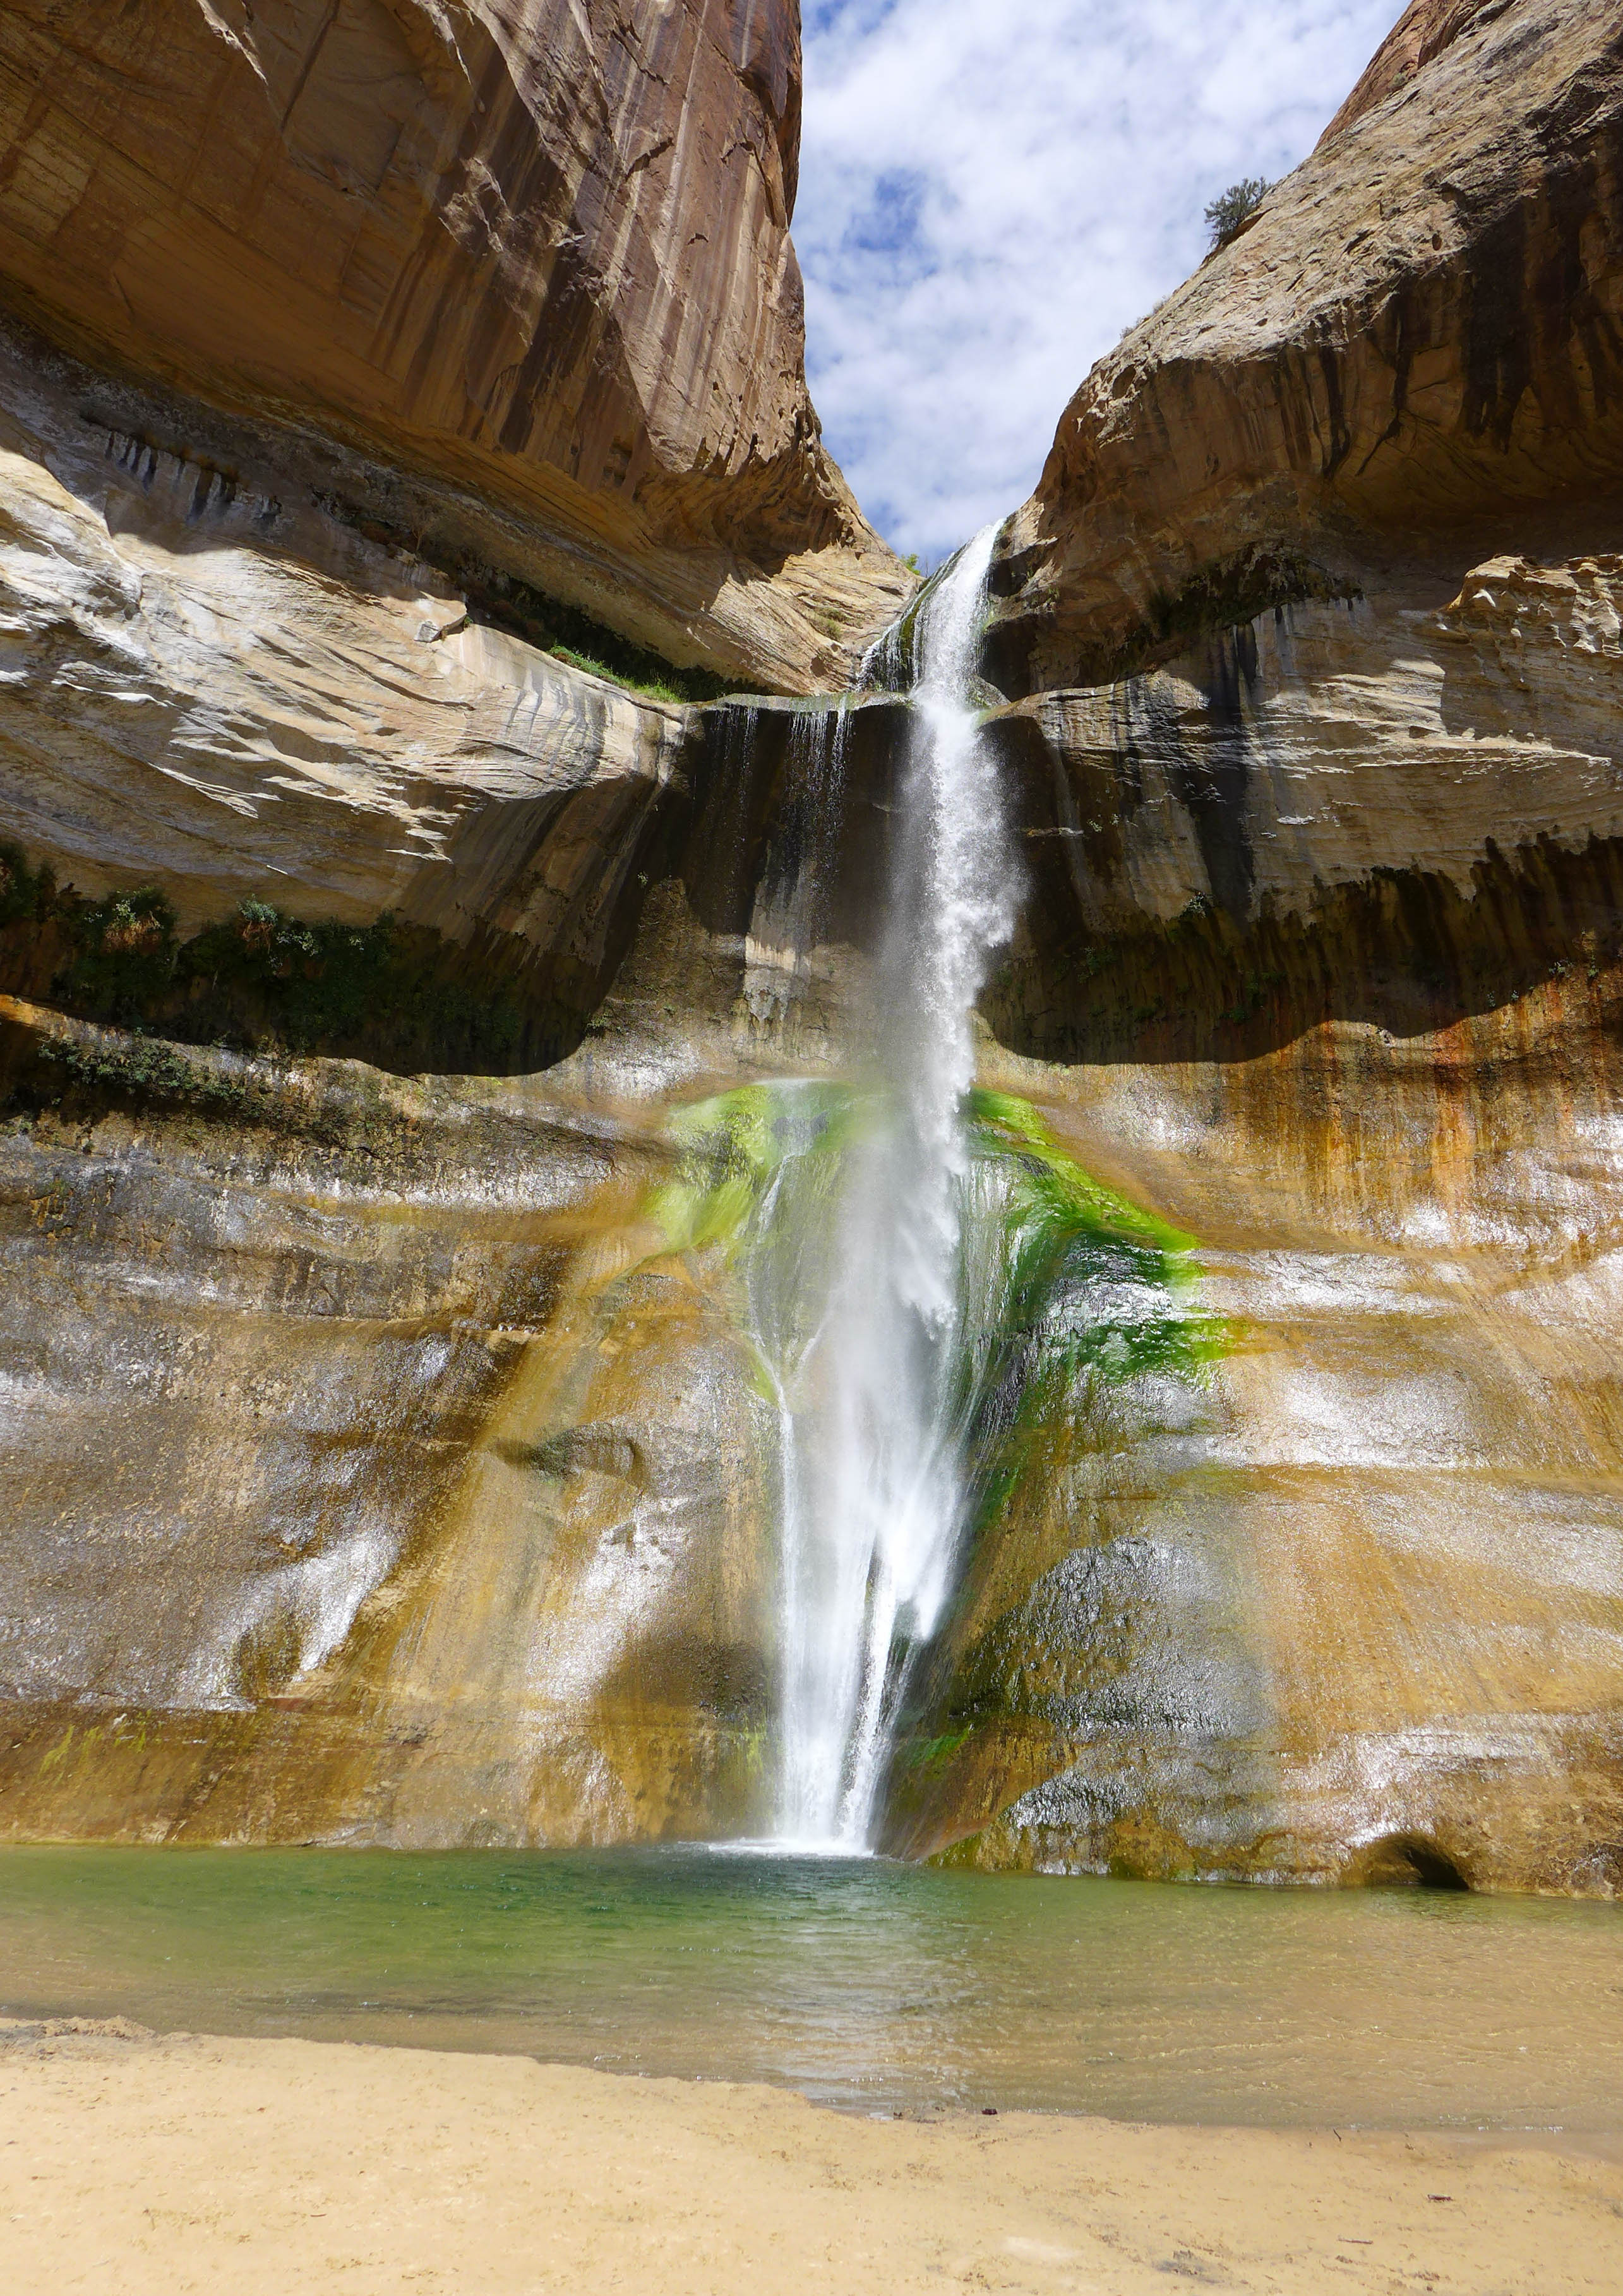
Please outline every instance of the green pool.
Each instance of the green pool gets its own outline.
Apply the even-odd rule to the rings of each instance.
[[[15,1848],[0,1850],[0,2012],[127,2015],[162,2028],[529,2053],[635,2074],[772,2081],[845,2107],[1004,2106],[1203,2122],[1623,2130],[1623,1907],[1435,1894],[1174,1888],[1104,1881],[996,1879],[890,1865],[684,1849],[587,1854],[476,1852],[439,1854]]]

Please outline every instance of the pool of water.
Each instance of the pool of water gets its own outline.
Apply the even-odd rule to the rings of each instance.
[[[984,2106],[1086,2112],[1148,2120],[1614,2132],[1623,2128],[1623,1907],[1435,1894],[1212,1889],[943,1874],[900,1865],[678,1849],[599,1853],[239,1851],[33,1848],[0,1849],[0,2013],[129,2015],[160,2028],[520,2052],[633,2073],[777,2082],[846,2108]]]

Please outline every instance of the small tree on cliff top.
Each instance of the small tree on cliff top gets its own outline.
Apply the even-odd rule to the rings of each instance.
[[[1231,185],[1205,208],[1205,218],[1210,235],[1210,248],[1214,252],[1233,242],[1259,207],[1271,186],[1266,178],[1245,178]]]

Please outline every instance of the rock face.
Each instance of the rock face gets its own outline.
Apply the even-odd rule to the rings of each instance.
[[[718,778],[733,775],[745,704],[693,705],[628,690],[498,625],[421,554],[361,530],[333,499],[275,459],[226,464],[208,423],[175,450],[151,445],[158,405],[148,393],[42,352],[36,338],[0,332],[0,603],[4,706],[0,710],[0,847],[94,902],[143,886],[163,896],[184,938],[267,903],[293,918],[373,930],[390,918],[413,1000],[424,982],[502,1018],[501,1037],[398,1029],[380,1008],[365,1027],[320,1028],[304,1040],[403,1067],[535,1067],[574,1047],[630,945],[648,884],[683,869]],[[0,890],[0,982],[25,995],[76,1003],[64,974],[63,919],[37,903],[24,914],[14,887]],[[166,997],[116,1015],[203,1038],[218,1032],[209,1013]],[[750,908],[744,887],[718,891],[713,869],[700,897],[710,919]],[[771,800],[739,789],[745,813]]]
[[[230,447],[258,461],[275,436],[292,463],[310,432],[343,451],[329,488],[443,564],[467,558],[534,585],[670,658],[788,690],[838,682],[847,651],[885,621],[907,579],[865,526],[822,446],[804,383],[801,288],[788,232],[799,159],[799,13],[786,0],[585,7],[548,0],[430,6],[413,0],[162,0],[152,7],[30,0],[0,22],[0,271],[12,300],[64,347],[168,387],[146,445],[184,446],[197,400],[242,420]]]
[[[1623,1614],[1615,1597],[1623,1470],[1611,1356],[1623,860],[1618,507],[1622,49],[1613,13],[1517,4],[1412,7],[1307,164],[1270,194],[1255,221],[1096,369],[1067,414],[1039,488],[1006,532],[994,671],[1018,699],[993,716],[1028,852],[1029,898],[1015,948],[986,1004],[1010,1084],[1041,1103],[1081,1160],[1194,1234],[1231,1341],[1205,1394],[1152,1393],[1052,1445],[977,1564],[936,1659],[924,1759],[898,1777],[893,1840],[975,1863],[1171,1874],[1436,1880],[1612,1894],[1623,1884]]]
[[[1493,0],[1413,0],[1320,138],[1321,149],[1341,130],[1400,89],[1493,5]]]
[[[1488,521],[1476,558],[1516,546],[1516,523],[1557,497],[1587,504],[1623,480],[1623,35],[1613,12],[1517,0],[1504,8],[1411,10],[1361,91],[1307,162],[1270,193],[1252,223],[1098,365],[1066,413],[1037,489],[1007,533],[995,675],[1011,693],[1083,684],[1175,652],[1193,628],[1241,621],[1275,603],[1384,587],[1392,567],[1448,529]]]
[[[1623,794],[1615,752],[1623,686],[1623,567],[1598,545],[1607,521],[1570,511],[1539,537],[1525,520],[1520,534],[1544,548],[1471,564],[1413,562],[1367,599],[1279,607],[1144,676],[1111,686],[1044,693],[1004,709],[991,722],[1026,816],[1029,890],[1016,950],[991,1009],[1011,1043],[1047,1058],[1240,1058],[1283,1046],[1321,1021],[1360,1019],[1408,1037],[1451,1026],[1581,967],[1594,978],[1615,959]]]
[[[26,343],[0,344],[0,402],[4,413],[0,587],[5,618],[4,832],[23,853],[93,898],[135,883],[159,889],[187,933],[256,898],[302,916],[366,926],[388,912],[439,939],[471,980],[506,983],[542,1029],[593,1007],[624,949],[621,914],[689,743],[686,709],[635,697],[469,615],[466,599],[422,560],[368,539],[269,469],[237,464],[228,482],[205,456],[152,447],[140,434],[143,408],[99,388],[90,422],[73,369],[42,374]],[[61,952],[45,937],[33,963],[14,948],[10,986],[45,993]]]
[[[1455,1028],[1403,1038],[1365,1020],[1326,1024],[1248,1061],[991,1067],[988,1075],[1036,1096],[1075,1155],[1198,1237],[1204,1306],[1228,1320],[1227,1345],[1204,1390],[1146,1381],[1042,1447],[975,1566],[937,1655],[928,1708],[894,1784],[890,1846],[980,1866],[1232,1879],[1423,1882],[1611,1896],[1622,1890],[1623,1472],[1613,1358],[1622,1170],[1618,1147],[1619,968],[1592,980],[1580,971]]]
[[[791,718],[692,701],[720,686],[831,685],[912,587],[824,455],[803,382],[799,284],[787,231],[799,144],[798,19],[791,6],[194,5],[12,9],[0,24],[0,956],[14,1271],[0,1344],[20,1385],[1,1442],[17,1510],[4,1553],[8,1829],[222,1835],[422,1840],[590,1838],[762,1824],[764,1514],[754,1402],[724,1275],[714,1303],[660,1257],[643,1201],[672,1159],[657,1094],[703,1069],[706,1018],[725,1052],[782,1004],[783,927],[769,900],[747,939]],[[510,1100],[286,1054],[312,1042],[402,1067],[535,1069],[574,1047],[592,1022],[574,1080]],[[126,1023],[85,1029],[31,996]]]
[[[671,1160],[657,1129],[583,1114],[577,1096],[403,1083],[361,1067],[150,1050],[5,1000],[0,1035],[11,1111],[0,1154],[8,1269],[0,1479],[12,1510],[0,1549],[6,1831],[155,1839],[331,1839],[439,1844],[733,1832],[761,1818],[758,1746],[766,1704],[760,1420],[733,1317],[668,1260],[643,1205]]]
[[[561,568],[613,565],[624,631],[789,688],[820,674],[795,584],[895,574],[818,525],[808,433],[786,444],[773,396],[788,370],[761,249],[787,208],[793,49],[752,47],[772,11],[524,12],[529,33],[599,59],[559,182],[586,263],[579,334],[558,336],[550,413],[521,433],[527,383],[469,415],[473,323],[459,306],[441,340],[429,308],[451,196],[422,191],[434,120],[506,189],[481,207],[492,292],[509,316],[555,280],[512,218],[548,102],[512,65],[520,12],[331,10],[309,57],[320,104],[283,78],[294,8],[149,12],[281,90],[262,139],[267,216],[291,184],[349,201],[359,247],[430,246],[389,291],[423,357],[362,387],[355,347],[373,321],[257,344],[230,283],[217,331],[169,309],[182,193],[152,201],[152,242],[59,197],[65,245],[86,234],[70,354],[20,331],[0,348],[0,1216],[13,1282],[0,1321],[0,1831],[216,1840],[524,1842],[759,1831],[769,1821],[776,1710],[776,1426],[750,1335],[739,1136],[704,1114],[851,1065],[851,989],[877,947],[908,706],[635,693],[551,645]],[[987,720],[1025,863],[1023,914],[982,1004],[981,1086],[1018,1168],[1113,1204],[1055,1314],[1086,1366],[991,1419],[957,1600],[913,1677],[887,1797],[887,1844],[907,1854],[1050,1870],[1623,1893],[1623,52],[1612,12],[1513,0],[1411,8],[1314,154],[1245,232],[1100,365],[1002,544]],[[82,120],[124,19],[116,11],[12,11],[0,44],[53,38],[18,153],[121,183],[111,156],[203,99]],[[751,213],[715,327],[717,430],[667,347],[690,339],[632,283],[679,275],[671,217]],[[399,126],[371,192],[354,174],[344,59],[414,38]],[[628,375],[627,487],[569,466]],[[602,156],[668,102],[676,140],[617,176]],[[1152,1261],[1185,1341],[1131,1351]],[[734,116],[777,122],[772,151],[715,146]],[[303,281],[301,241],[279,224],[255,257]],[[808,557],[763,538],[798,504]]]

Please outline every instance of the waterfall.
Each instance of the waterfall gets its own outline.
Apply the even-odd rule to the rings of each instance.
[[[781,1024],[807,992],[815,952],[824,933],[842,810],[852,696],[847,694],[833,709],[801,712],[791,720],[787,744],[788,832],[782,856],[772,855],[756,898],[746,936],[744,996],[746,1004],[758,1025]],[[757,713],[750,712],[750,741]]]
[[[974,1074],[973,1011],[992,954],[1012,932],[1017,879],[995,769],[980,736],[973,693],[995,525],[965,547],[922,599],[912,631],[912,735],[898,791],[885,927],[867,1022],[872,1073],[840,1195],[825,1296],[796,1366],[804,1400],[778,1392],[783,1456],[783,1638],[784,1677],[779,1828],[782,1838],[857,1849],[867,1845],[911,1659],[934,1630],[949,1592],[963,1516],[963,1467],[954,1407],[960,1242],[969,1163],[962,1107]],[[902,647],[891,641],[885,667],[892,671]]]

